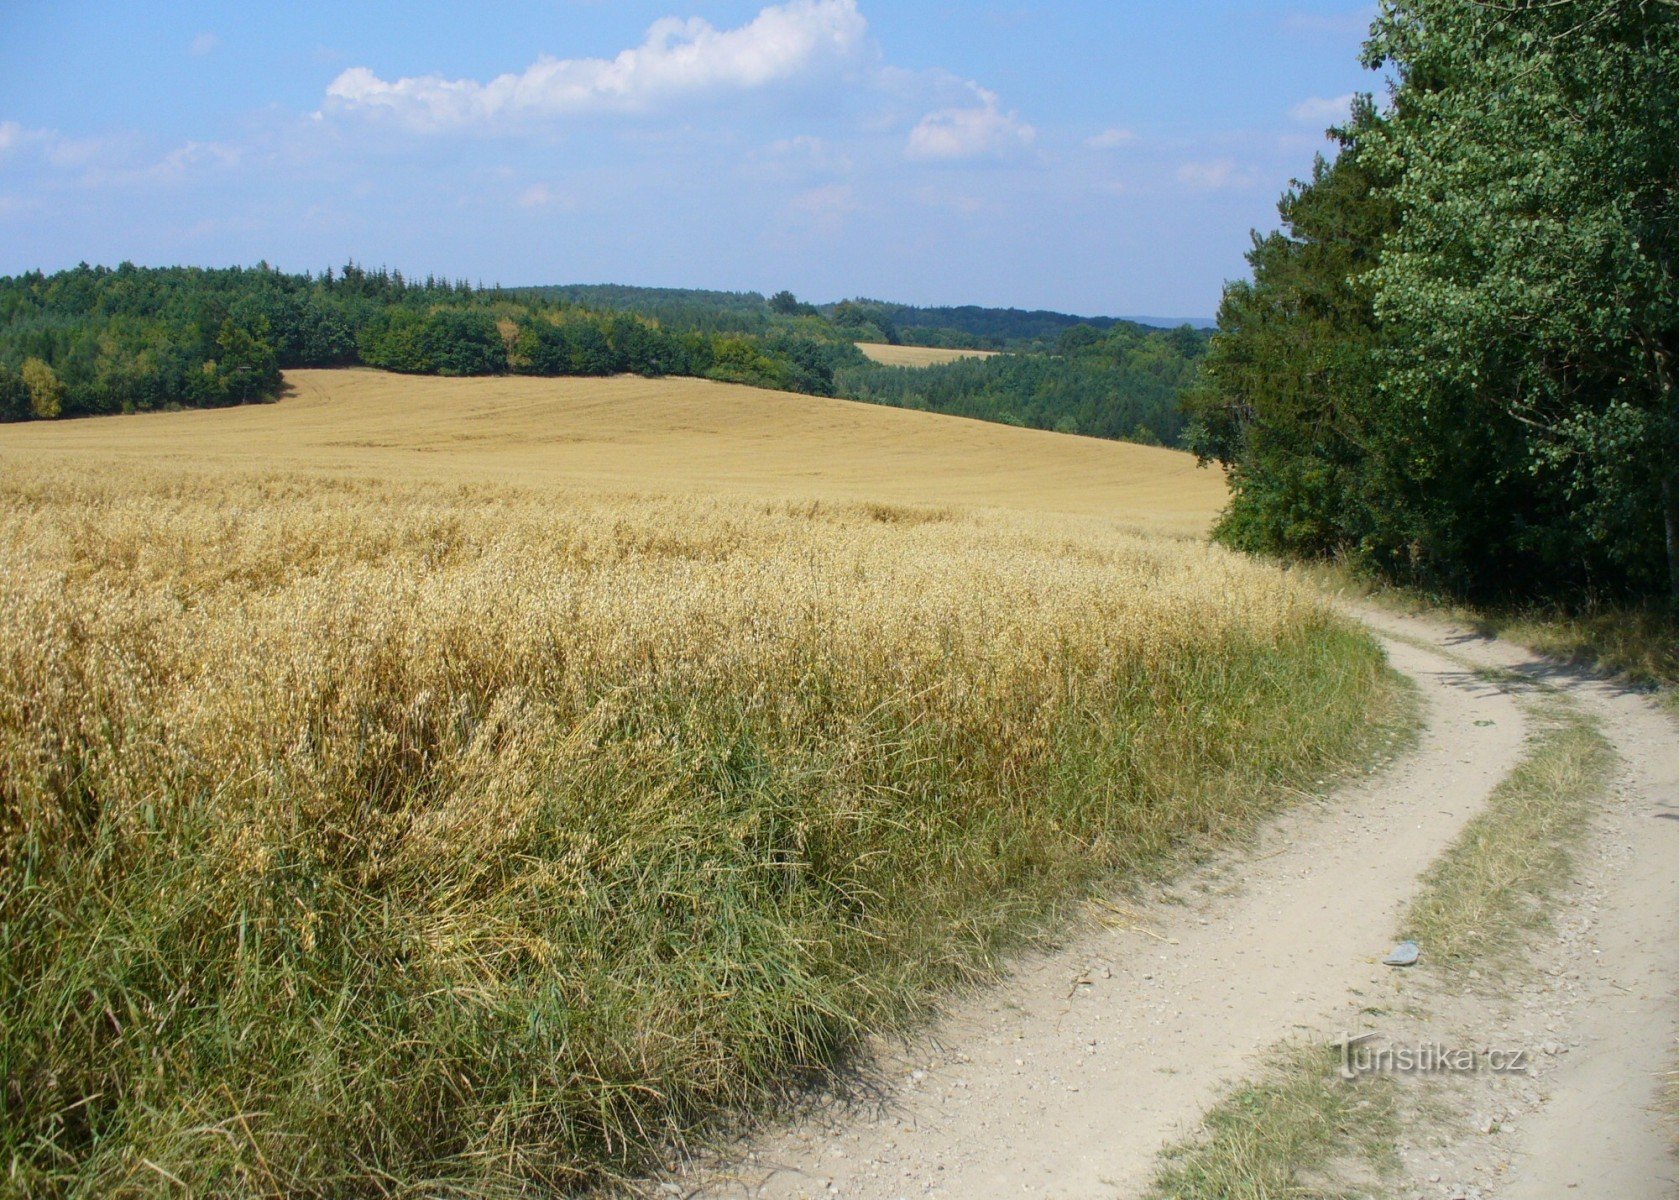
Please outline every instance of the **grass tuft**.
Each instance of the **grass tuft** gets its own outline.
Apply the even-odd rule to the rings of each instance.
[[[1541,724],[1526,755],[1425,877],[1423,889],[1408,911],[1402,930],[1422,945],[1430,962],[1449,971],[1497,969],[1522,945],[1522,935],[1546,923],[1551,897],[1574,879],[1573,854],[1587,832],[1617,756],[1593,719],[1561,701],[1531,704],[1530,710]]]
[[[1297,1044],[1278,1047],[1276,1064],[1256,1082],[1242,1086],[1206,1114],[1195,1137],[1166,1151],[1147,1197],[1153,1200],[1323,1200],[1381,1193],[1340,1181],[1357,1174],[1377,1176],[1390,1165],[1392,1141],[1397,1128],[1397,1101],[1392,1081],[1378,1076],[1351,1083],[1338,1077],[1339,1051],[1315,1045]]]

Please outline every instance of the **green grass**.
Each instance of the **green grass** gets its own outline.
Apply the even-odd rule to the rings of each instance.
[[[765,720],[723,696],[654,696],[601,731],[612,740],[658,722],[666,745],[626,769],[590,772],[559,789],[469,882],[414,867],[369,881],[351,861],[274,863],[262,898],[220,874],[214,805],[200,806],[168,831],[168,851],[131,858],[122,877],[10,898],[4,955],[9,1031],[0,1040],[9,1087],[0,1122],[12,1163],[0,1192],[15,1197],[180,1194],[284,1195],[521,1195],[631,1175],[718,1110],[760,1107],[843,1056],[864,1034],[913,1022],[952,984],[983,977],[1022,939],[1053,924],[1082,894],[1123,874],[1159,870],[1186,847],[1239,833],[1300,784],[1362,757],[1389,688],[1364,637],[1332,626],[1278,650],[1183,664],[1120,707],[1065,724],[1042,766],[1014,780],[992,774],[939,731],[875,713],[856,746],[826,762],[779,762]],[[495,973],[469,976],[425,961],[416,939],[458,939],[463,970],[491,940],[503,943]],[[1166,695],[1198,737],[1166,770],[1138,768],[1164,749],[1159,717]],[[439,930],[426,914],[459,906],[461,887],[475,893],[469,924]],[[586,891],[556,893],[548,879],[586,853]],[[95,829],[87,858],[119,853],[117,829]],[[836,803],[836,776],[868,781],[855,802]],[[77,948],[73,962],[55,952],[60,938]]]
[[[1147,1200],[1316,1200],[1382,1194],[1378,1187],[1350,1181],[1352,1177],[1379,1178],[1389,1167],[1399,1118],[1393,1081],[1378,1076],[1349,1082],[1340,1078],[1338,1049],[1296,1044],[1277,1048],[1275,1065],[1257,1081],[1241,1087],[1206,1114],[1196,1137],[1166,1151]]]
[[[1616,760],[1614,751],[1591,718],[1553,699],[1529,706],[1540,725],[1527,754],[1426,876],[1423,889],[1406,914],[1402,934],[1420,942],[1430,963],[1450,971],[1496,968],[1520,947],[1525,934],[1546,922],[1554,894],[1574,879],[1574,852],[1586,834]]]

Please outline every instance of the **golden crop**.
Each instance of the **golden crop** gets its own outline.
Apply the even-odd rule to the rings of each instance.
[[[342,393],[236,412],[176,414],[0,435],[0,923],[4,929],[0,1182],[19,1195],[166,1193],[177,1179],[206,1194],[391,1194],[416,1188],[505,1195],[619,1171],[718,1106],[753,1102],[969,975],[1092,883],[1249,820],[1286,785],[1354,753],[1382,685],[1378,656],[1282,574],[1194,541],[1136,533],[1151,514],[1098,487],[1123,459],[1080,439],[1003,438],[967,422],[759,395],[759,422],[718,433],[704,399],[744,406],[736,389],[679,390],[664,417],[671,441],[705,454],[663,475],[652,402],[625,403],[618,437],[589,460],[565,448],[606,419],[567,414],[568,389],[512,395],[494,386],[428,390],[369,447],[374,420]],[[953,499],[985,491],[916,420],[971,442],[963,463],[994,466],[989,508]],[[646,495],[586,486],[563,465],[588,461]],[[854,499],[847,467],[885,479],[880,498]],[[809,424],[857,433],[819,456]],[[705,473],[737,460],[735,486],[704,490]],[[173,438],[186,457],[164,464],[145,440]],[[1199,483],[1186,463],[1144,455],[1140,461]]]

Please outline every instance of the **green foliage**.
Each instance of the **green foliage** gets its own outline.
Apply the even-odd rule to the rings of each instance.
[[[494,318],[486,312],[439,309],[430,312],[400,307],[364,328],[360,342],[360,358],[366,364],[397,372],[454,376],[490,375],[504,373],[508,367],[507,351]]]
[[[967,359],[931,368],[900,368],[868,363],[839,370],[835,380],[841,396],[1062,432],[1156,444],[1177,444],[1186,428],[1179,401],[1195,379],[1208,343],[1206,335],[1194,330],[1149,331],[1134,325],[1117,325],[1105,331],[1081,323],[1059,334],[1056,355],[1009,354],[985,359]]]
[[[1679,309],[1679,8],[1561,1],[1492,7],[1453,0],[1389,3],[1373,30],[1367,61],[1394,66],[1401,82],[1386,113],[1361,104],[1342,132],[1340,157],[1282,200],[1286,232],[1255,240],[1253,281],[1228,288],[1205,387],[1192,401],[1195,449],[1231,466],[1236,495],[1220,534],[1240,546],[1296,553],[1349,555],[1396,581],[1472,598],[1679,595],[1679,402],[1672,391]]]
[[[784,290],[769,298],[768,305],[771,311],[783,316],[814,316],[819,313],[815,306],[799,301],[791,291]]]
[[[484,291],[462,282],[405,279],[401,274],[350,266],[318,276],[286,274],[265,266],[224,271],[81,267],[49,277],[38,272],[0,280],[0,421],[37,416],[15,376],[25,358],[39,358],[59,379],[65,416],[253,402],[277,395],[282,369],[363,364],[400,373],[475,376],[515,373],[542,376],[677,375],[946,412],[1012,424],[1149,443],[1177,443],[1184,428],[1177,401],[1194,377],[1207,337],[1193,329],[1151,330],[1129,323],[990,309],[920,310],[873,300],[851,300],[822,311],[785,291],[775,296],[601,286]],[[857,341],[969,347],[1007,344],[1034,354],[917,371],[878,367],[857,350]]]
[[[31,415],[29,390],[21,375],[0,363],[0,422],[27,420]]]
[[[29,412],[35,417],[41,419],[52,419],[59,416],[62,409],[63,385],[51,366],[39,358],[30,357],[23,362],[21,373],[21,378],[29,398]]]
[[[517,372],[540,375],[694,375],[825,395],[832,394],[834,369],[863,360],[809,305],[793,304],[788,315],[771,322],[762,296],[722,308],[714,326],[749,325],[734,332],[707,332],[705,320],[688,320],[713,294],[681,294],[676,328],[630,311],[591,311],[541,292],[503,293],[435,279],[415,282],[388,271],[369,272],[353,264],[320,276],[285,274],[267,267],[213,271],[185,268],[149,270],[126,264],[114,270],[84,266],[48,277],[39,272],[0,280],[0,420],[246,403],[276,396],[283,368],[364,364],[403,373],[472,376]],[[626,303],[641,294],[632,289],[597,289],[603,298]],[[32,386],[19,374],[27,360],[36,360]],[[733,320],[731,313],[757,312],[757,322]]]

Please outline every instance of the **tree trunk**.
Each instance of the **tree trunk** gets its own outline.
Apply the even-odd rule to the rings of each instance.
[[[1675,486],[1675,472],[1671,469],[1663,474],[1661,486],[1670,592],[1670,599],[1679,607],[1679,490]]]

